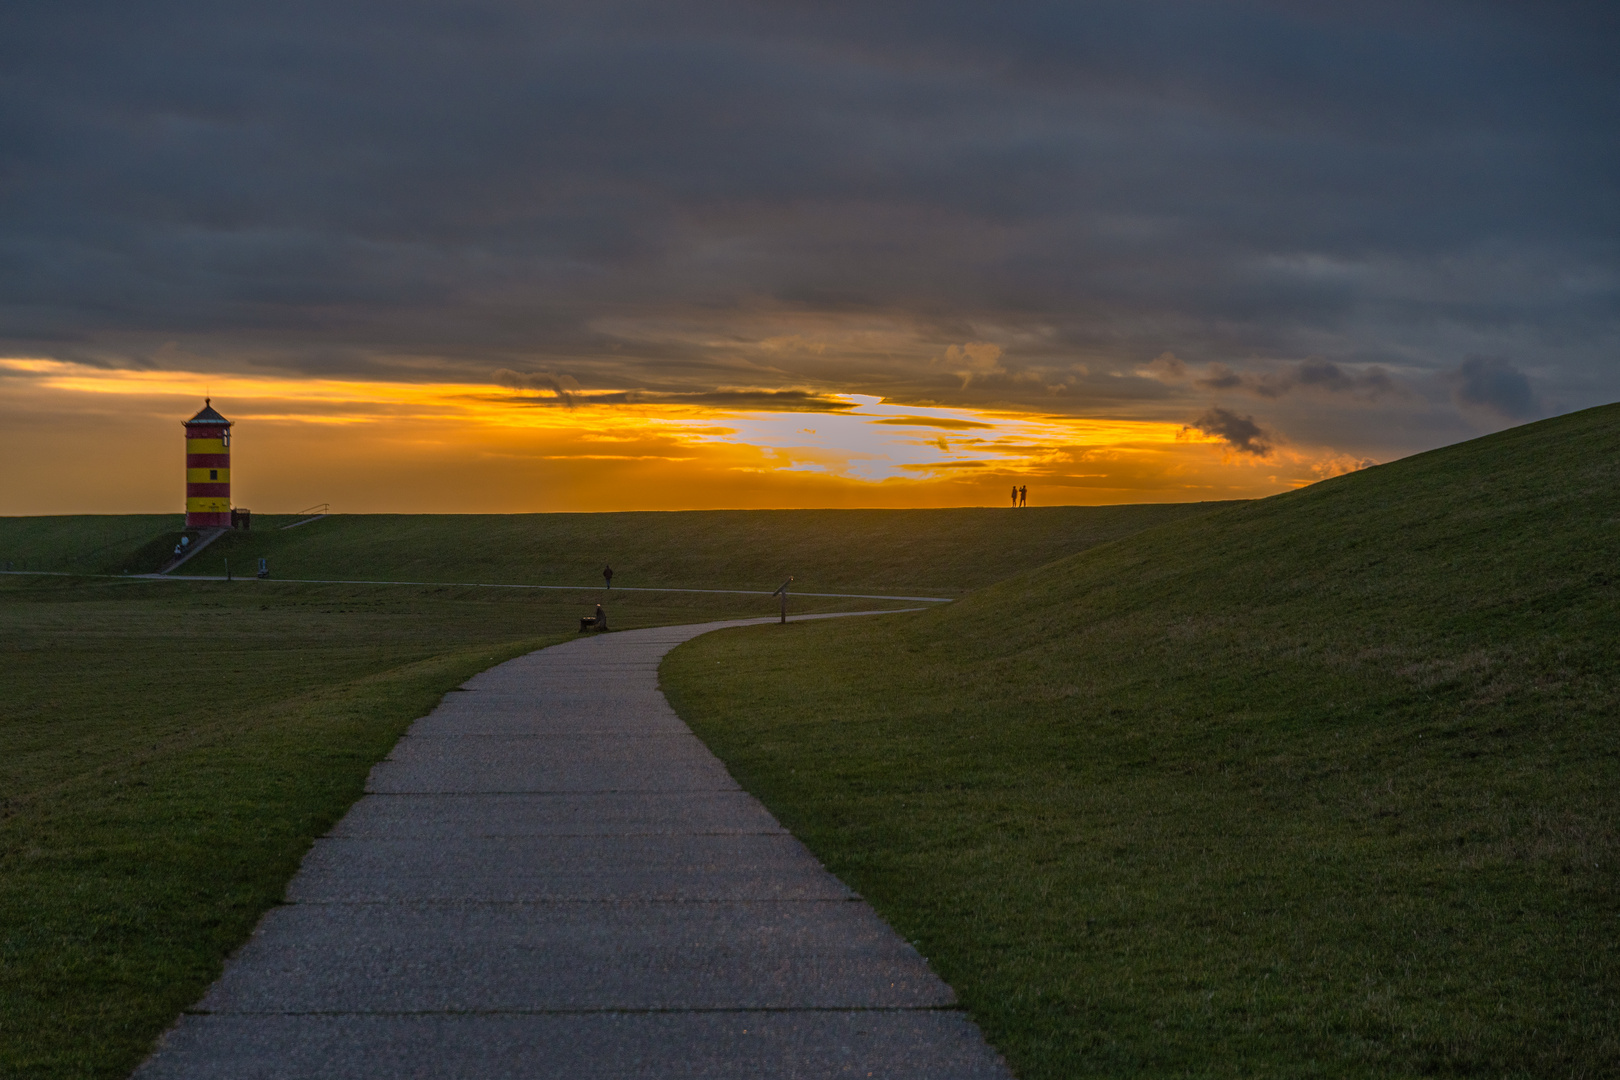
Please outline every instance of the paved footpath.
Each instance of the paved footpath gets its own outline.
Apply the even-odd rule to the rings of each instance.
[[[672,711],[657,685],[658,662],[676,644],[731,622],[592,635],[481,672],[417,723],[371,775],[367,793],[307,856],[282,906],[272,909],[205,998],[168,1033],[135,1080],[298,1078],[505,1078],[848,1077],[1008,1078],[1008,1071],[924,960],[746,793]]]

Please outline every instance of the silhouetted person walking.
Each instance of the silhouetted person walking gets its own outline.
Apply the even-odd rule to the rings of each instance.
[[[1015,484],[1012,489],[1012,496],[1011,494],[1013,508],[1018,506],[1019,489]]]
[[[602,573],[608,589],[611,589],[611,584],[614,573],[610,565],[606,565]]]
[[[1018,505],[1022,507],[1027,505],[1027,486],[1023,486],[1018,489],[1019,500]]]

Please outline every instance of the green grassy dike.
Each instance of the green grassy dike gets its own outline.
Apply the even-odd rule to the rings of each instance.
[[[1620,420],[1614,405],[1531,425],[1160,528],[1071,557],[928,613],[722,632],[683,645],[664,662],[663,683],[677,710],[781,820],[923,951],[1025,1080],[1086,1075],[1235,1077],[1620,1076]]]
[[[788,510],[495,515],[336,515],[290,529],[281,528],[297,518],[256,514],[251,531],[227,534],[182,566],[178,575],[225,575],[227,559],[237,576],[252,574],[260,557],[268,558],[274,578],[583,585],[599,583],[604,561],[613,565],[619,587],[775,589],[790,574],[797,590],[956,596],[1085,548],[1224,505],[1192,503],[1093,507],[968,508],[937,510]],[[165,563],[179,535],[179,514],[19,518],[0,518],[0,563],[37,570],[119,574],[152,572]]]

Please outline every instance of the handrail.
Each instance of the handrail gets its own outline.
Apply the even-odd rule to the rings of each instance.
[[[293,528],[319,520],[329,515],[329,503],[321,503],[301,511],[295,516],[299,516],[300,520],[280,527],[282,531]],[[314,515],[306,517],[302,515]]]

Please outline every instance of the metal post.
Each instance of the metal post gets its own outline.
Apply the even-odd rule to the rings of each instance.
[[[785,625],[787,612],[788,586],[795,579],[791,576],[779,588],[775,593],[781,597],[780,612],[780,623]]]
[[[228,561],[228,557],[224,561],[226,573],[226,577],[228,582],[232,580]]]

